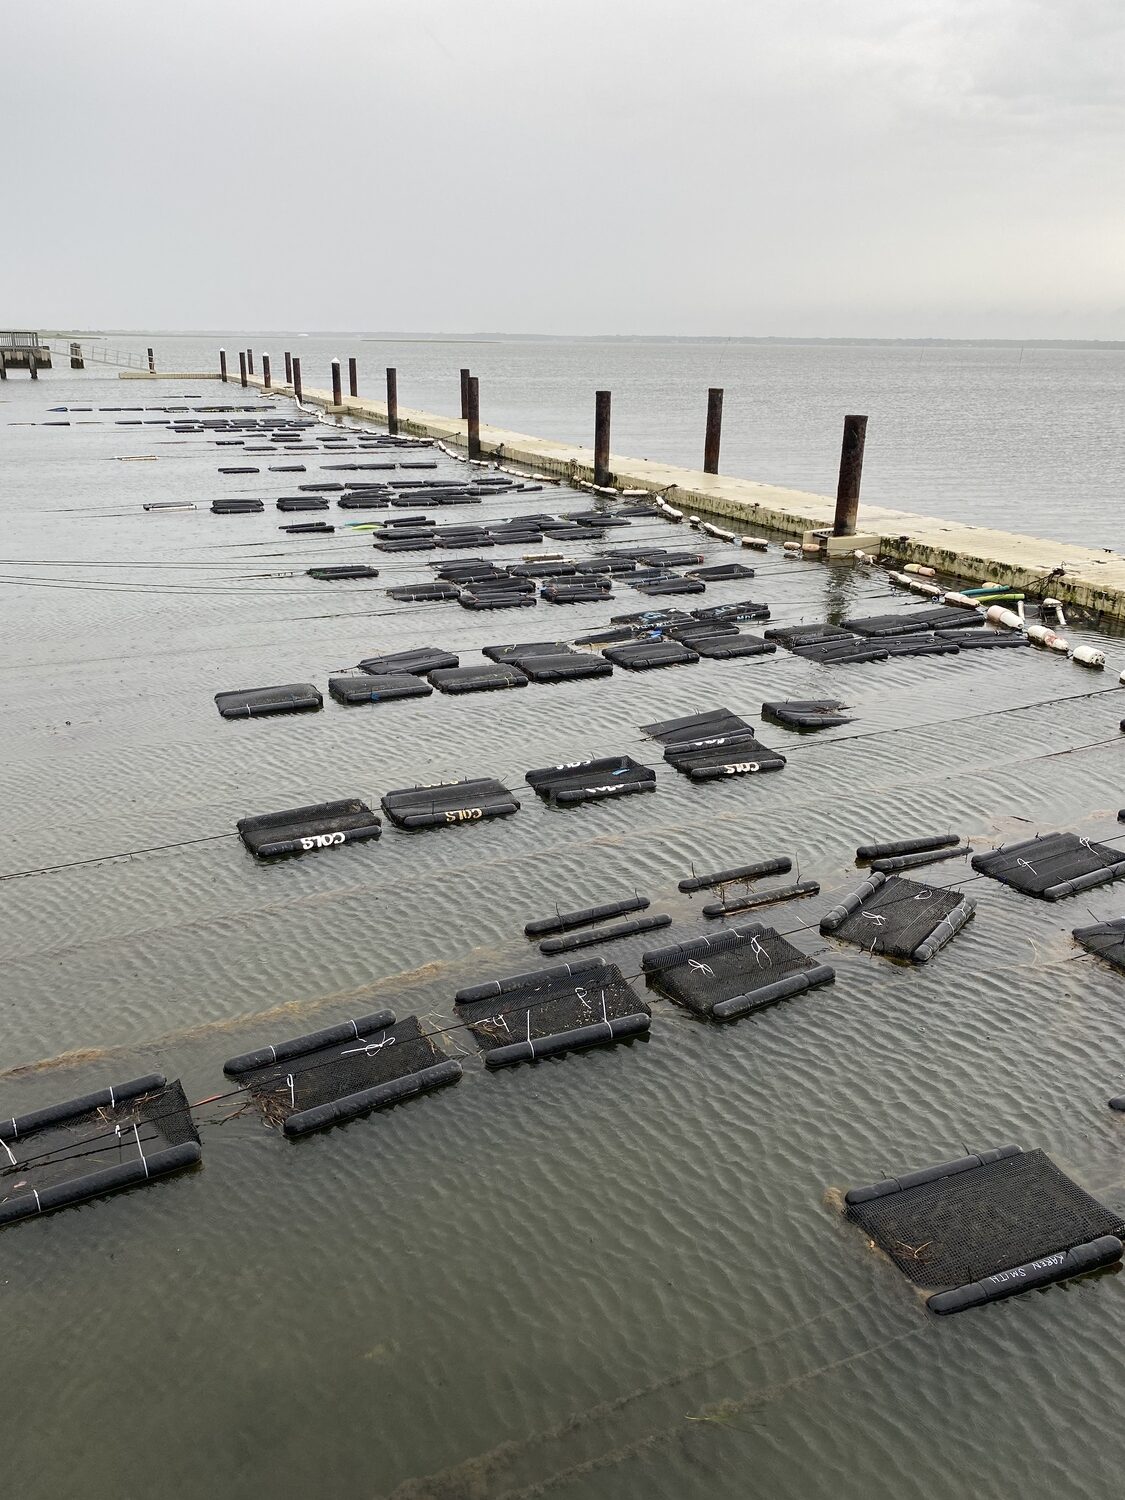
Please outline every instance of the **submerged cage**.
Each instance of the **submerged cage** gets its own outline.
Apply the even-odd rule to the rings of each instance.
[[[785,727],[800,730],[813,730],[844,725],[854,721],[841,711],[847,706],[834,698],[818,700],[791,700],[763,702],[761,706],[762,717]]]
[[[454,996],[458,1011],[469,1025],[489,1067],[493,1068],[555,1055],[568,1050],[608,1044],[649,1030],[650,1008],[635,994],[617,967],[596,959],[525,973],[463,989]]]
[[[718,1020],[732,1020],[835,980],[835,970],[805,955],[772,928],[756,922],[729,928],[713,937],[700,938],[644,953],[641,964],[651,985],[664,995],[705,1017]]]
[[[200,1161],[199,1137],[180,1081],[169,1084],[163,1075],[152,1074],[10,1119],[0,1124],[0,1226],[91,1199],[122,1188],[141,1185]]]
[[[952,1313],[1056,1282],[1117,1261],[1122,1256],[1123,1219],[1084,1191],[1042,1152],[1009,1145],[847,1191],[845,1212],[914,1284],[927,1291],[927,1306],[936,1313]]]
[[[899,876],[876,872],[820,920],[820,932],[854,944],[869,952],[920,963],[930,960],[974,914],[975,903],[958,891],[928,886]]]
[[[223,718],[236,718],[262,716],[292,712],[316,711],[322,707],[322,696],[313,684],[297,683],[276,686],[221,692],[215,695],[215,703]]]
[[[282,1126],[287,1137],[295,1138],[457,1081],[463,1072],[460,1062],[445,1055],[422,1030],[417,1016],[409,1016],[396,1023],[393,1011],[385,1010],[229,1059],[223,1071],[243,1081],[267,1124]]]
[[[520,802],[499,781],[491,778],[481,778],[389,791],[381,800],[382,809],[396,826],[408,830],[467,824],[512,814],[519,810]]]
[[[381,832],[381,820],[360,799],[349,799],[245,818],[237,822],[237,831],[244,845],[259,859],[263,859],[333,847],[352,842],[379,839]]]
[[[436,647],[425,647],[401,652],[389,653],[364,659],[358,663],[359,670],[374,675],[401,673],[423,676],[437,669],[456,668],[459,664],[459,656]]]
[[[1044,835],[988,853],[975,855],[971,862],[974,869],[1029,895],[1052,901],[1125,877],[1125,855],[1120,851],[1070,833]]]
[[[1125,972],[1125,917],[1073,929],[1072,936],[1087,952],[1105,960],[1120,971]]]

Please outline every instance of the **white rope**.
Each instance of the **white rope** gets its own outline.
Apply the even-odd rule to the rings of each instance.
[[[142,1146],[137,1124],[134,1120],[133,1128],[137,1147],[142,1164],[144,1165],[146,1178],[149,1178],[150,1174],[148,1164]]]
[[[17,1160],[6,1142],[0,1139],[0,1144],[7,1154],[10,1162],[13,1167],[18,1165]]]

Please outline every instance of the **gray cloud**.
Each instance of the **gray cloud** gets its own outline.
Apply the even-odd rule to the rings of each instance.
[[[1125,24],[1115,0],[855,0],[695,0],[394,0],[201,0],[180,9],[131,0],[58,0],[38,7],[11,0],[0,7],[0,47],[7,60],[1,188],[37,228],[2,239],[4,317],[49,326],[504,329],[518,331],[1123,337],[1122,91],[1118,80]]]

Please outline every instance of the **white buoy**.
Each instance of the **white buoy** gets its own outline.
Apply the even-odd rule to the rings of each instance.
[[[930,566],[913,563],[908,563],[904,565],[903,572],[929,578],[936,577],[936,570]]]
[[[888,577],[891,582],[901,587],[910,587],[912,581],[908,576],[901,572],[895,571],[888,571]]]
[[[1038,645],[1045,647],[1051,647],[1057,638],[1056,633],[1048,627],[1040,624],[1028,626],[1026,632],[1029,640]]]
[[[980,608],[977,600],[958,592],[947,592],[942,597],[943,604],[950,606],[976,610]]]
[[[750,548],[764,552],[768,550],[768,543],[766,539],[745,535],[741,537],[741,544],[743,547]]]
[[[1008,629],[1015,630],[1020,630],[1024,628],[1019,616],[1014,612],[1002,606],[994,605],[988,608],[986,612],[986,619],[991,623],[1001,625]]]
[[[1072,660],[1091,668],[1099,669],[1104,668],[1106,659],[1102,652],[1090,647],[1080,646],[1072,651]]]
[[[802,543],[798,541],[787,541],[783,543],[783,549],[785,553],[791,556],[800,554],[802,550]]]
[[[908,585],[912,592],[934,598],[941,598],[942,591],[939,587],[926,581],[913,578],[909,580]]]

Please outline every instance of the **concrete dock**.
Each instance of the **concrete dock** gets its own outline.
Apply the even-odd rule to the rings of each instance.
[[[1007,582],[1034,596],[1050,595],[1125,623],[1125,554],[965,524],[883,507],[861,505],[859,531],[878,537],[881,557],[927,565],[962,580]],[[611,453],[610,470],[616,487],[650,491],[687,512],[727,517],[732,523],[796,535],[833,525],[835,502],[828,496]],[[594,450],[480,424],[481,454],[584,485],[594,482]],[[466,448],[466,421],[398,406],[399,430]],[[387,404],[368,397],[344,397],[337,407],[330,391],[303,387],[304,405],[386,423]],[[213,372],[126,372],[120,379],[217,379]],[[292,397],[293,386],[274,381],[270,393]],[[247,376],[248,386],[265,389],[261,375]]]

